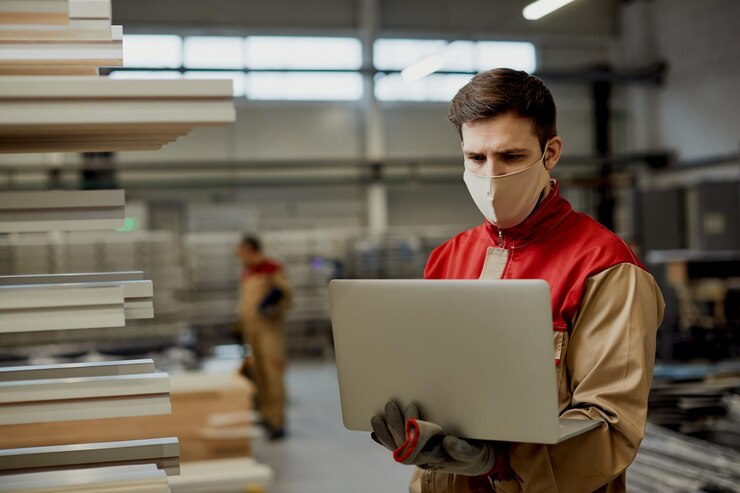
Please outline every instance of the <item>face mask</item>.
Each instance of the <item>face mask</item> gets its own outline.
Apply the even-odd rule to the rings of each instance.
[[[517,225],[524,221],[534,209],[542,192],[549,183],[549,174],[544,165],[544,152],[542,158],[529,167],[519,171],[499,176],[485,176],[474,173],[466,167],[463,178],[470,194],[478,208],[490,222],[503,229],[509,228]]]

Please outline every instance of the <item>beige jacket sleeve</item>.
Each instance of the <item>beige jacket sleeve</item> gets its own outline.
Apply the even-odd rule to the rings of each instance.
[[[653,277],[635,265],[619,264],[587,280],[585,292],[568,341],[563,346],[562,361],[558,378],[562,417],[602,419],[606,422],[601,427],[562,443],[554,445],[510,444],[509,460],[516,485],[508,481],[495,485],[497,491],[564,492],[624,491],[624,472],[634,458],[644,434],[647,414],[647,403],[654,365],[656,332],[663,316],[664,304],[662,295]]]
[[[280,270],[272,276],[272,284],[283,292],[283,296],[279,304],[281,314],[293,305],[293,290],[283,270]]]
[[[467,493],[489,491],[512,493],[551,493],[626,492],[624,472],[632,461],[643,437],[646,422],[647,404],[654,364],[656,331],[663,317],[664,303],[659,288],[650,274],[632,264],[619,264],[587,280],[584,296],[568,341],[568,333],[555,333],[555,346],[561,359],[558,369],[558,398],[562,417],[602,419],[605,423],[601,427],[557,445],[510,444],[507,457],[513,477],[502,481],[416,470],[409,491],[427,493]]]

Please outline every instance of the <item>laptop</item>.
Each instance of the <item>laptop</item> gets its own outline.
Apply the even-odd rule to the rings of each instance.
[[[329,284],[332,321],[343,423],[347,429],[371,432],[370,417],[383,411],[386,401],[394,400],[403,408],[411,402],[418,405],[422,419],[437,423],[449,434],[474,439],[550,444],[560,442],[599,426],[602,421],[559,418],[549,284],[541,280],[334,280]]]

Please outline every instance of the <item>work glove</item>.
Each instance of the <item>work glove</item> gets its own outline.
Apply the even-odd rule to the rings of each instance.
[[[422,469],[472,476],[486,475],[493,471],[496,460],[494,442],[463,439],[446,434],[440,426],[430,422],[420,420],[417,407],[411,403],[402,414],[400,407],[392,400],[385,405],[385,413],[372,416],[371,423],[373,431],[371,438],[393,452],[394,459],[400,463],[417,466]]]
[[[273,287],[264,297],[259,306],[259,311],[263,316],[270,317],[276,315],[279,311],[278,305],[284,295],[283,291],[277,287]]]

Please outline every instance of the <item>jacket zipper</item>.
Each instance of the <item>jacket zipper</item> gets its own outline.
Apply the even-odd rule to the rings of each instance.
[[[503,248],[503,234],[502,229],[499,228],[498,231],[499,247]]]

